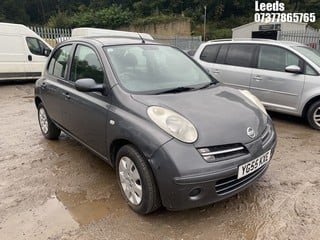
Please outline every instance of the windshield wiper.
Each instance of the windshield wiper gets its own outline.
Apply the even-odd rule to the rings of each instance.
[[[170,89],[159,92],[157,94],[173,93],[176,93],[190,91],[195,90],[195,88],[191,87],[177,87]]]
[[[209,83],[204,85],[205,86],[203,86],[197,89],[200,89],[198,90],[208,88],[211,86],[217,84],[215,83],[218,83],[213,81]]]

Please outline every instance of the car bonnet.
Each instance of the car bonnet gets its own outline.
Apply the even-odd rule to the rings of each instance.
[[[196,147],[219,145],[234,143],[246,143],[255,140],[248,136],[248,128],[252,128],[255,133],[256,138],[260,135],[265,128],[267,123],[267,116],[250,101],[237,90],[222,86],[195,91],[156,95],[132,95],[133,99],[147,106],[159,106],[168,108],[180,114],[189,120],[196,128],[198,132],[198,138],[195,143]]]

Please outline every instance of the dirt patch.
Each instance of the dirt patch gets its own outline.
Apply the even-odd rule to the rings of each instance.
[[[89,239],[216,239],[319,239],[320,231],[320,201],[319,197],[320,187],[320,132],[310,129],[301,119],[272,113],[278,136],[278,144],[275,155],[267,172],[256,184],[230,199],[202,208],[178,212],[170,212],[163,209],[145,217],[137,215],[128,208],[121,195],[116,183],[115,174],[112,168],[66,135],[62,135],[58,141],[49,141],[44,139],[39,130],[33,98],[33,83],[23,84],[0,84],[1,118],[0,137],[0,235],[2,240],[37,239]]]

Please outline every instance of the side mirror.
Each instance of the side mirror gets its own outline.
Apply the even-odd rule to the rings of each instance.
[[[103,84],[97,84],[93,79],[89,78],[82,78],[84,79],[80,79],[76,80],[75,84],[75,88],[79,91],[84,92],[99,92],[103,93],[105,90],[105,86],[104,88]]]
[[[43,49],[43,55],[48,57],[50,55],[51,51],[50,49]]]
[[[296,65],[290,65],[286,67],[285,70],[286,72],[298,74],[302,73],[302,71],[300,67]]]

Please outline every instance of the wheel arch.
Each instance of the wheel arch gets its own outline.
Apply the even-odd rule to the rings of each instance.
[[[116,159],[118,151],[124,146],[127,145],[131,145],[142,155],[146,158],[146,162],[149,166],[153,175],[153,176],[156,181],[156,184],[158,188],[158,184],[154,171],[155,171],[153,166],[150,164],[149,160],[145,155],[143,151],[135,144],[133,142],[123,138],[121,139],[116,139],[110,144],[109,151],[109,158],[113,168],[116,168]]]
[[[317,101],[320,101],[320,95],[316,96],[310,99],[305,105],[302,112],[302,117],[306,117],[307,112],[310,106]]]
[[[35,99],[35,104],[38,109],[39,104],[43,102],[42,101],[40,97],[36,96]]]
[[[138,147],[130,141],[126,139],[115,139],[110,145],[109,151],[110,159],[111,163],[114,168],[116,167],[116,158],[117,154],[121,147],[125,146],[126,145],[130,144],[134,146],[140,151]]]

